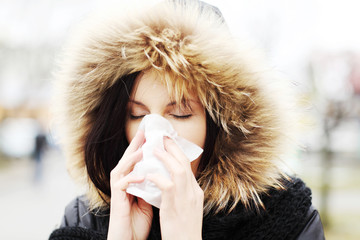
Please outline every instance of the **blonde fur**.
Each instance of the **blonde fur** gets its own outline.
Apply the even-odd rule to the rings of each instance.
[[[205,214],[226,209],[231,210],[240,202],[247,206],[262,207],[260,195],[266,193],[270,187],[282,188],[280,180],[284,175],[279,166],[279,161],[286,138],[286,120],[281,102],[277,98],[282,92],[273,92],[270,87],[280,80],[262,62],[254,49],[245,43],[233,38],[223,21],[214,11],[206,7],[201,10],[199,5],[194,1],[182,7],[172,4],[163,3],[151,8],[133,11],[128,14],[121,12],[121,8],[117,8],[116,17],[109,14],[102,18],[96,17],[96,21],[86,22],[76,30],[75,38],[70,41],[61,64],[61,71],[57,74],[56,115],[60,125],[61,143],[66,155],[68,170],[72,177],[88,187],[87,193],[90,200],[91,208],[104,207],[109,201],[109,197],[99,193],[87,174],[84,158],[84,141],[90,128],[90,121],[88,113],[98,105],[105,90],[111,87],[121,76],[135,72],[153,69],[164,75],[164,83],[177,101],[185,98],[192,92],[196,92],[201,102],[213,119],[221,128],[214,151],[214,155],[209,164],[201,175],[198,181],[205,194],[204,210]]]

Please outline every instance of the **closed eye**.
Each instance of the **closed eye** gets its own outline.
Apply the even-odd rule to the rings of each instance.
[[[145,115],[138,115],[138,116],[130,114],[130,119],[133,119],[134,120],[143,118]]]
[[[182,119],[186,119],[191,117],[193,115],[191,114],[183,115],[179,115],[171,114],[171,116],[175,117],[173,118]]]

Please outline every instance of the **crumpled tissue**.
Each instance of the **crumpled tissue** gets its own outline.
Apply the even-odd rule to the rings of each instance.
[[[197,159],[203,151],[203,149],[191,142],[179,136],[168,120],[157,114],[150,114],[145,116],[139,126],[139,129],[144,131],[146,141],[141,148],[143,149],[143,159],[136,163],[132,172],[130,173],[139,176],[145,176],[149,173],[158,173],[170,179],[170,175],[163,163],[158,158],[154,156],[153,152],[156,147],[164,150],[164,144],[163,142],[164,136],[171,138],[179,147],[190,161]],[[143,199],[148,203],[160,209],[161,199],[161,190],[153,183],[145,178],[144,182],[138,183],[130,183],[126,191],[128,193]]]

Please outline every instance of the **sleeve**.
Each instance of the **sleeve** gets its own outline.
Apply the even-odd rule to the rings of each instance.
[[[305,226],[301,232],[300,233],[297,239],[300,240],[321,240],[325,239],[324,234],[322,223],[318,211],[312,207],[309,208],[307,215],[307,221]]]
[[[85,196],[80,196],[73,200],[66,206],[64,215],[62,219],[60,227],[52,232],[48,240],[91,240],[96,239],[101,240],[105,240],[107,233],[96,228],[95,223],[94,217],[90,211],[88,210],[89,208],[88,202]]]
[[[93,228],[93,219],[91,214],[89,210],[88,209],[88,204],[86,199],[85,196],[80,196],[73,200],[66,206],[64,215],[61,222],[60,227],[60,228],[67,227],[76,227],[89,228]]]

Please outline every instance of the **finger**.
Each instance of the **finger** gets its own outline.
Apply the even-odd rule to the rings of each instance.
[[[121,179],[117,181],[113,184],[113,186],[112,190],[119,191],[125,191],[128,187],[130,183],[140,183],[144,181],[145,177],[143,176],[139,176],[131,174],[129,174],[127,175]]]
[[[145,142],[145,138],[144,133],[142,130],[138,130],[136,134],[130,143],[128,147],[125,151],[123,156],[127,156],[127,155],[132,153],[139,149],[143,144]]]
[[[117,175],[119,173],[127,175],[132,169],[135,164],[142,159],[142,150],[138,148],[144,143],[145,139],[143,131],[139,130],[125,151],[122,157],[112,171],[113,172]]]
[[[129,172],[133,170],[135,164],[142,160],[143,156],[143,151],[142,149],[138,149],[138,150],[131,154],[127,156],[121,158],[121,159],[115,167],[111,172],[112,175],[117,175],[120,177],[121,177],[128,174]]]
[[[164,145],[166,152],[170,154],[179,164],[183,168],[178,168],[175,172],[184,170],[185,171],[188,178],[193,178],[193,173],[191,168],[191,164],[188,158],[187,157],[180,148],[175,142],[175,141],[167,137],[165,137],[164,140]]]
[[[153,152],[156,157],[162,162],[167,170],[172,174],[176,174],[179,169],[183,169],[182,165],[169,153],[164,150],[159,148],[155,148]]]
[[[131,210],[128,208],[128,204],[133,202],[134,201],[134,197],[126,192],[126,190],[128,187],[130,183],[140,183],[144,181],[144,176],[138,176],[129,174],[123,178],[117,181],[111,181],[111,206],[112,210],[116,212],[122,216],[126,216],[127,212],[126,209]],[[116,211],[116,209],[122,210],[120,211]]]
[[[169,208],[173,208],[175,204],[175,200],[178,199],[192,204],[194,203],[203,204],[204,194],[202,190],[199,185],[193,187],[189,187],[183,192],[178,192],[178,186],[173,183],[172,181],[165,177],[160,174],[147,174],[146,179],[152,182],[162,191],[161,196],[162,199],[160,208],[162,209]]]
[[[171,177],[174,182],[178,187],[177,190],[182,193],[187,189],[193,184],[191,178],[194,178],[191,168],[190,164],[186,165],[187,164],[181,164],[174,156],[167,152],[159,148],[154,150],[154,155],[164,164],[166,168],[169,172]]]
[[[175,193],[175,186],[173,182],[160,174],[147,174],[146,179],[152,182],[162,191],[161,196],[162,200],[161,204],[161,208],[171,207],[173,205]]]
[[[177,144],[172,139],[168,137],[164,137],[164,145],[165,151],[169,152],[172,156],[173,155],[178,162],[186,166],[190,166],[190,162],[189,160]]]

